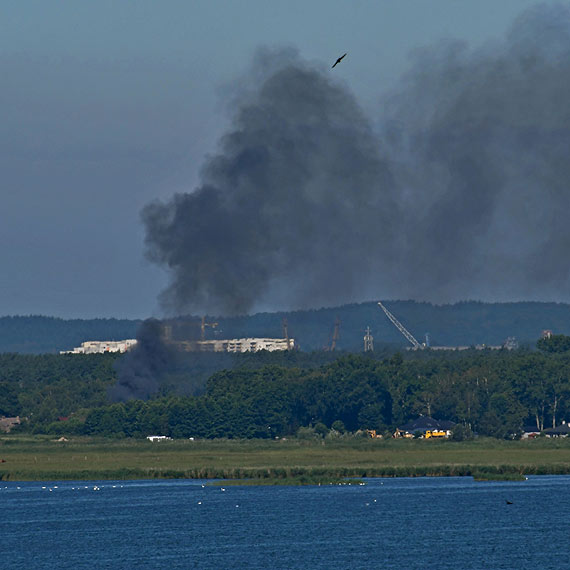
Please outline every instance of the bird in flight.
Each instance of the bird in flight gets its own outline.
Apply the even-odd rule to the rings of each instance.
[[[345,54],[338,58],[334,64],[333,64],[332,68],[333,68],[338,64],[340,63],[343,58],[348,54],[346,52]]]

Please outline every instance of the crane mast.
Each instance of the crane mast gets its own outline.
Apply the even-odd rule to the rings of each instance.
[[[212,328],[213,329],[218,326],[218,322],[206,322],[205,320],[205,316],[202,316],[201,320],[200,333],[200,339],[201,341],[205,341],[205,329],[207,326]]]
[[[335,351],[336,347],[340,334],[340,325],[341,323],[339,318],[337,317],[335,320],[334,330],[333,335],[332,341],[330,347],[330,351]]]
[[[329,335],[329,343],[325,346],[323,348],[324,351],[335,351],[337,343],[340,337],[340,328],[341,322],[338,316],[335,320],[333,333],[332,336],[332,341]]]
[[[423,347],[415,338],[398,320],[381,302],[377,303],[384,312],[388,318],[401,333],[412,345],[414,350],[422,349]]]

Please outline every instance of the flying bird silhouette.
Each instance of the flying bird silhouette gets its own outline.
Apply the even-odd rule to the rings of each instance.
[[[340,63],[343,58],[348,54],[346,52],[345,54],[338,58],[334,64],[333,64],[332,68],[333,68],[339,63]]]

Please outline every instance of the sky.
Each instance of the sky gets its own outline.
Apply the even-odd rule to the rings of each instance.
[[[418,53],[430,46],[461,39],[473,53],[481,53],[502,41],[518,15],[537,2],[524,0],[478,1],[445,0],[359,1],[326,0],[281,2],[250,0],[246,2],[216,1],[40,1],[22,2],[0,2],[0,198],[0,315],[40,314],[68,318],[112,317],[137,318],[162,315],[168,305],[160,294],[173,279],[164,266],[148,259],[144,236],[151,235],[148,204],[168,204],[176,194],[188,194],[203,183],[204,166],[217,152],[234,119],[236,94],[247,91],[258,50],[293,51],[295,60],[327,74],[338,55],[349,54],[334,70],[336,86],[355,100],[373,129],[381,120],[385,98],[414,64],[417,73]],[[346,300],[368,300],[366,290],[329,298],[293,297],[281,307],[273,290],[260,305],[239,306],[237,310],[288,308]],[[492,300],[508,298],[508,292],[482,288],[479,297]],[[401,290],[413,297],[415,291],[395,283],[385,289],[394,295]],[[536,297],[523,288],[512,291],[515,297]],[[457,300],[457,288],[446,297],[433,297],[434,301]],[[226,305],[212,302],[204,308],[223,311]],[[182,304],[181,309],[201,309],[191,303]],[[555,298],[552,287],[545,296]],[[223,236],[223,224],[215,230]]]

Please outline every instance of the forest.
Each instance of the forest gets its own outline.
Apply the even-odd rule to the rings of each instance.
[[[187,370],[177,361],[175,370],[164,370],[155,393],[146,398],[112,402],[112,396],[122,356],[109,354],[93,355],[0,355],[0,415],[19,415],[27,419],[19,429],[36,433],[97,435],[116,437],[143,437],[150,434],[159,434],[177,438],[270,438],[300,435],[315,437],[325,435],[332,429],[339,434],[369,429],[388,434],[398,426],[422,415],[456,422],[464,435],[476,434],[506,439],[519,437],[524,427],[530,425],[540,430],[570,419],[570,337],[554,335],[536,343],[536,347],[515,350],[417,351],[379,351],[368,353],[300,352],[244,354],[215,362],[217,355],[202,355],[205,359]]]
[[[423,342],[427,333],[432,345],[467,346],[479,344],[500,345],[509,337],[516,337],[520,344],[534,344],[545,328],[559,334],[570,334],[570,304],[539,302],[487,303],[473,301],[466,301],[453,304],[435,305],[429,302],[396,301],[385,301],[386,306],[419,341]],[[396,348],[406,346],[406,341],[388,320],[375,301],[352,304],[335,307],[230,317],[210,316],[207,320],[218,322],[217,328],[206,330],[208,338],[283,337],[283,319],[287,320],[290,337],[295,339],[304,352],[318,351],[330,345],[336,319],[341,325],[337,349],[354,352],[362,350],[364,330],[369,326],[376,346]],[[72,348],[87,340],[118,340],[135,337],[142,320],[111,319],[67,320],[43,316],[0,317],[0,353],[11,352],[34,354],[55,353]],[[186,317],[198,324],[200,317]]]
[[[129,338],[135,338],[137,329],[141,322],[140,320],[115,319],[66,319],[44,316],[35,316],[8,316],[0,317],[0,353],[38,354],[49,353],[56,353],[60,351],[69,350],[88,340],[121,340]]]

